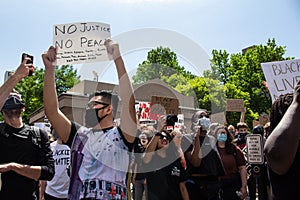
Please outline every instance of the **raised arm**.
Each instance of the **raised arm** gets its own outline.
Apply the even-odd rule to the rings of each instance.
[[[245,106],[244,108],[244,111],[241,112],[240,121],[240,122],[244,122],[245,120],[245,114],[247,110]]]
[[[33,70],[33,64],[26,64],[28,58],[25,58],[18,68],[17,69],[4,83],[0,88],[0,110],[2,110],[2,108],[8,96],[13,89],[17,84],[19,81],[28,76],[30,70]]]
[[[135,109],[135,99],[133,89],[122,58],[120,53],[119,46],[118,44],[113,42],[110,40],[106,40],[105,44],[107,48],[108,53],[111,55],[114,61],[116,68],[118,76],[119,84],[119,92],[122,104],[121,108],[120,119],[120,127],[122,131],[124,134],[124,136],[128,142],[132,143],[134,142],[137,130],[136,114]]]
[[[43,93],[45,113],[55,131],[64,142],[67,142],[68,139],[70,134],[71,127],[71,123],[69,119],[59,110],[58,100],[57,96],[55,80],[55,73],[56,65],[55,67],[56,59],[56,50],[52,45],[42,56],[43,61],[45,66],[44,87]]]
[[[201,132],[199,125],[196,129],[196,133],[195,135],[193,147],[192,151],[188,151],[185,153],[186,157],[191,164],[195,167],[199,167],[201,163],[202,159],[201,147],[200,142],[200,130]]]
[[[300,100],[300,85],[299,82],[295,88],[293,100],[291,104],[282,118],[279,123],[269,136],[265,143],[264,150],[268,163],[271,169],[278,174],[284,174],[287,172],[294,161],[296,153],[298,149],[300,134]]]

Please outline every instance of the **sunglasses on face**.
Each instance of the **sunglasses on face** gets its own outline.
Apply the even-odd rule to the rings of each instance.
[[[169,141],[171,141],[171,140],[170,136],[162,134],[160,134],[160,138],[161,140],[166,139]]]
[[[217,133],[219,134],[228,134],[226,132],[222,131],[222,132]]]
[[[93,109],[94,107],[95,106],[101,104],[99,105],[104,105],[104,107],[106,107],[110,105],[108,104],[103,102],[95,101],[91,101],[87,104],[86,109]]]

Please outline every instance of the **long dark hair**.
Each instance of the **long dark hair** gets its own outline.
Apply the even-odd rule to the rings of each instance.
[[[218,132],[220,129],[224,129],[226,131],[227,139],[225,143],[225,152],[228,154],[232,154],[236,153],[236,148],[237,148],[235,144],[233,142],[233,137],[229,131],[227,127],[228,126],[220,125],[217,128],[216,126],[215,132],[216,138],[218,133]]]
[[[293,93],[286,93],[288,94],[281,95],[273,102],[270,114],[270,135],[272,132],[278,124],[283,117],[285,113],[291,104],[293,100]]]

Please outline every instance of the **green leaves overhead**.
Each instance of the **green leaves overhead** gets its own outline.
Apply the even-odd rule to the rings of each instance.
[[[22,98],[25,102],[26,110],[23,115],[23,119],[27,124],[29,121],[29,116],[36,110],[43,106],[43,85],[45,69],[41,68],[36,68],[33,76],[27,77],[18,83],[15,88],[22,96]],[[57,90],[58,95],[72,88],[75,84],[79,83],[80,76],[77,75],[77,71],[70,65],[64,65],[60,67],[57,67],[56,72],[56,80],[55,78]]]
[[[147,59],[138,66],[137,73],[133,76],[134,84],[141,83],[157,78],[163,80],[177,91],[185,95],[194,97],[197,107],[209,110],[215,113],[225,111],[226,98],[235,99],[243,99],[247,110],[245,120],[251,129],[253,119],[257,121],[260,114],[269,113],[271,105],[271,100],[269,92],[265,87],[263,83],[265,79],[263,72],[261,68],[261,63],[266,62],[278,61],[290,59],[284,57],[286,47],[277,45],[274,39],[269,39],[266,44],[253,45],[238,53],[230,54],[225,50],[212,50],[211,70],[205,70],[202,77],[197,77],[189,72],[183,67],[178,64],[177,55],[168,48],[159,47],[148,52]],[[228,124],[236,124],[240,119],[240,113],[227,112],[226,116]]]
[[[174,74],[181,74],[186,77],[194,77],[190,72],[186,71],[184,67],[180,66],[177,59],[177,55],[168,48],[160,47],[157,48],[152,50],[148,52],[147,59],[140,64],[139,65],[136,73],[133,77],[133,84],[137,84],[146,82],[150,80],[157,79],[163,79],[163,77],[169,77]]]

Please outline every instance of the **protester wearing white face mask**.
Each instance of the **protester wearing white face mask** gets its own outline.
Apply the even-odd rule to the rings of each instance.
[[[222,161],[223,166],[225,170],[225,175],[221,177],[221,195],[223,200],[233,200],[244,199],[247,195],[247,180],[246,161],[241,149],[232,143],[233,138],[226,126],[220,125],[215,130],[215,135],[217,139],[217,143],[218,151]]]
[[[191,130],[194,132],[190,134],[185,134],[182,139],[182,148],[185,152],[185,156],[187,161],[187,169],[190,175],[186,182],[186,186],[188,190],[190,199],[193,200],[205,199],[214,200],[219,200],[219,193],[220,189],[219,178],[220,176],[224,175],[224,171],[218,151],[216,145],[216,139],[212,131],[208,130],[210,126],[210,119],[205,116],[209,115],[203,111],[198,111],[193,114],[191,121],[192,123]],[[208,134],[208,131],[211,131],[210,134]],[[193,136],[193,139],[188,138]]]

